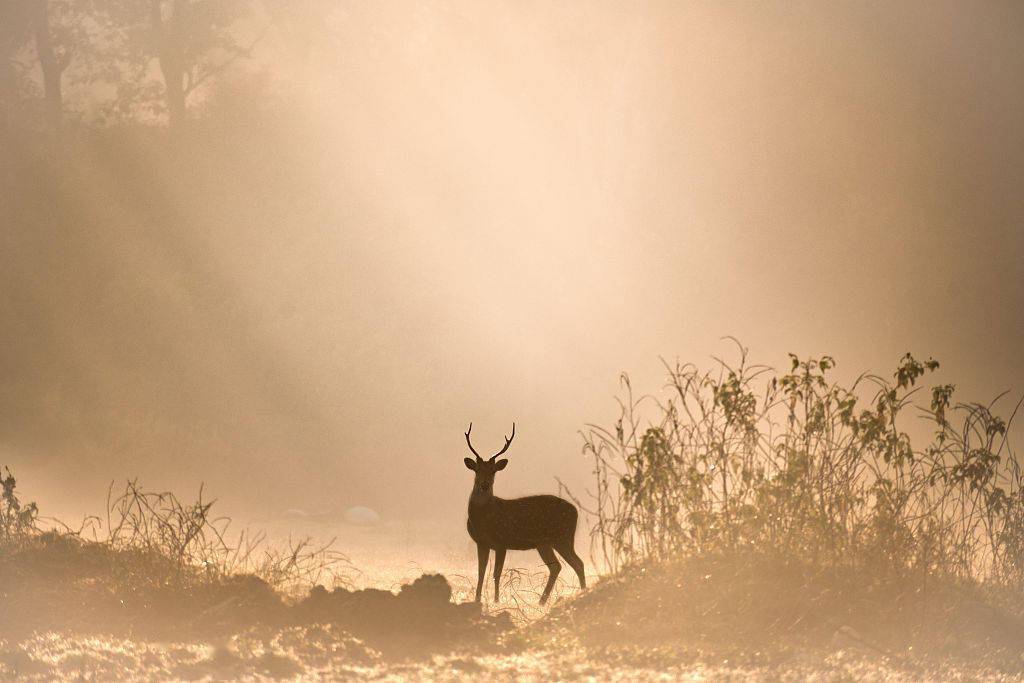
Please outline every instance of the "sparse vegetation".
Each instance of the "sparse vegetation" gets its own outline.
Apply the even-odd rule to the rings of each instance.
[[[847,388],[830,378],[836,362],[830,357],[802,360],[793,355],[788,373],[750,364],[742,346],[735,367],[720,359],[712,372],[681,364],[668,367],[668,397],[634,397],[628,376],[623,375],[622,412],[611,429],[591,425],[585,436],[585,451],[594,457],[596,481],[593,504],[585,507],[593,514],[595,547],[609,568],[720,551],[768,551],[827,565],[843,565],[883,574],[938,574],[1024,587],[1024,473],[1008,442],[1008,430],[1020,402],[1006,419],[995,412],[996,403],[954,403],[954,384],[933,385],[927,392],[928,404],[917,404],[926,376],[940,366],[936,360],[921,362],[908,353],[900,361],[892,380],[864,373]],[[911,432],[905,420],[912,411],[927,420]]]
[[[152,492],[143,490],[135,480],[126,483],[123,491],[118,497],[108,496],[105,544],[116,550],[159,559],[176,580],[187,581],[214,579],[219,580],[238,575],[253,575],[277,590],[289,591],[306,588],[321,583],[344,583],[348,557],[333,548],[333,542],[317,545],[307,536],[291,542],[283,549],[268,544],[265,534],[244,529],[235,534],[231,533],[229,518],[212,516],[214,501],[204,500],[202,488],[194,503],[183,503],[172,492]]]
[[[738,364],[716,359],[716,368],[707,372],[690,365],[668,365],[667,396],[635,396],[628,376],[622,375],[621,414],[610,429],[591,425],[584,435],[584,451],[593,458],[596,486],[589,501],[576,501],[591,517],[595,561],[604,564],[614,577],[564,610],[587,641],[643,639],[648,645],[666,641],[702,651],[744,648],[762,654],[801,645],[824,647],[855,626],[877,653],[889,648],[918,655],[981,657],[1000,651],[999,667],[1021,671],[1024,627],[1020,612],[1024,585],[1024,475],[1007,438],[1019,401],[1004,418],[996,412],[998,403],[954,403],[954,385],[925,386],[925,380],[940,364],[905,354],[890,379],[866,373],[847,386],[833,379],[835,361],[830,357],[792,360],[786,373],[751,364],[740,344]],[[912,424],[906,419],[914,414],[924,419]]]
[[[275,590],[288,591],[321,583],[343,583],[348,565],[345,555],[333,548],[333,542],[317,545],[308,536],[291,543],[283,550],[268,544],[264,533],[244,529],[232,535],[230,518],[212,516],[215,501],[204,500],[201,488],[195,502],[183,503],[174,493],[146,491],[134,480],[126,482],[123,493],[108,496],[105,522],[97,517],[87,517],[77,530],[57,520],[52,520],[55,529],[43,530],[36,503],[22,503],[18,496],[14,476],[5,468],[0,518],[0,542],[9,556],[12,546],[38,548],[58,545],[66,549],[76,548],[85,553],[106,553],[128,568],[134,581],[191,588],[206,582],[226,580],[233,576],[250,575],[266,583]]]
[[[14,476],[7,472],[0,516],[4,536],[0,537],[0,598],[5,606],[0,617],[0,633],[23,633],[39,628],[67,628],[90,631],[160,634],[186,624],[198,630],[229,628],[271,616],[284,605],[280,596],[310,588],[318,582],[343,583],[348,560],[329,543],[317,546],[305,537],[282,550],[269,546],[264,535],[243,531],[229,537],[230,520],[212,516],[213,501],[204,500],[202,490],[194,503],[184,503],[171,493],[146,492],[134,480],[127,483],[122,493],[109,499],[105,522],[96,517],[87,518],[77,530],[55,521],[51,530],[39,518],[37,505],[20,501]]]

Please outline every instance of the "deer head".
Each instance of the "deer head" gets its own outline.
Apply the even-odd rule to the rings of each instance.
[[[505,444],[501,450],[486,460],[482,458],[472,445],[470,435],[472,428],[471,422],[465,436],[470,451],[475,455],[475,460],[467,457],[463,460],[467,468],[475,472],[474,489],[474,494],[490,495],[493,490],[493,483],[496,472],[504,469],[508,463],[508,459],[495,460],[507,451],[515,435],[515,422],[513,426],[511,436],[505,437]]]

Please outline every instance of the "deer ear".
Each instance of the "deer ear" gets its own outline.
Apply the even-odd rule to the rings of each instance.
[[[464,457],[464,462],[467,468],[471,470],[476,471],[475,462],[471,459],[467,457],[465,459]]]
[[[503,459],[495,462],[495,471],[499,471],[504,469],[508,463],[508,459]]]

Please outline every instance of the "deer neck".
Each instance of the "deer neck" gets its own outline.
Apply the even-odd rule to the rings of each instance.
[[[492,491],[480,491],[475,485],[469,499],[469,508],[477,508],[484,507],[493,503],[496,499]]]

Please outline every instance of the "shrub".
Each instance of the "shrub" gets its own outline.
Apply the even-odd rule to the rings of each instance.
[[[940,366],[936,360],[920,361],[908,353],[900,360],[891,380],[867,373],[846,387],[830,379],[836,362],[830,357],[801,359],[791,353],[788,373],[748,363],[748,351],[737,343],[740,361],[733,365],[716,358],[716,368],[705,372],[690,364],[667,365],[667,395],[635,398],[628,375],[622,374],[621,413],[611,429],[590,424],[584,435],[584,451],[594,459],[596,484],[591,505],[580,505],[592,516],[593,550],[611,571],[638,561],[670,559],[713,551],[751,550],[882,572],[933,572],[1024,586],[1024,476],[1006,438],[1016,407],[1007,420],[993,412],[995,404],[953,403],[954,385],[931,386],[927,406],[913,402],[922,392],[925,377]],[[904,419],[913,411],[925,418],[932,428],[907,432]]]

